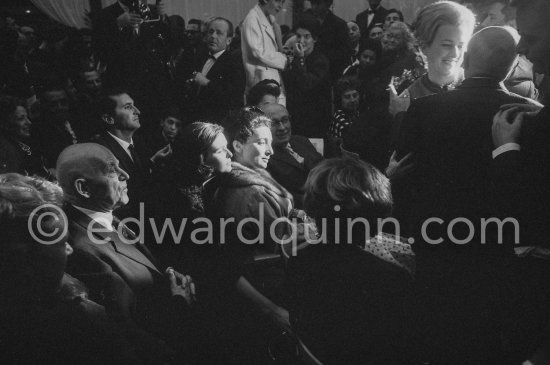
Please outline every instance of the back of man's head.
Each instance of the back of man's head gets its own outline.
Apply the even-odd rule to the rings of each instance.
[[[78,205],[85,199],[77,190],[75,182],[79,179],[84,179],[90,182],[94,182],[99,175],[104,175],[110,161],[114,161],[114,157],[110,151],[105,147],[94,143],[82,143],[69,146],[62,151],[57,160],[56,171],[58,181],[64,192],[64,197],[67,202]]]
[[[517,56],[516,48],[519,42],[519,35],[516,30],[510,27],[504,27],[496,26],[482,29],[473,35],[468,45],[468,50],[465,57],[465,77],[491,77],[499,81],[503,81],[508,75],[516,62]]]

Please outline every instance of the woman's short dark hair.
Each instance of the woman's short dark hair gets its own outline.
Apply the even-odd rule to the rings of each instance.
[[[299,18],[297,23],[293,28],[293,32],[296,33],[297,29],[304,29],[309,31],[314,38],[314,40],[318,38],[321,30],[321,26],[318,20],[313,16],[309,14],[304,14]]]
[[[323,219],[327,219],[327,228],[331,234],[330,230],[334,228],[334,218],[366,218],[372,229],[379,218],[387,218],[391,212],[393,203],[389,179],[372,165],[359,159],[334,158],[325,160],[312,169],[305,184],[305,193],[304,202],[306,211],[319,222]]]
[[[257,106],[265,95],[271,95],[277,98],[281,95],[281,91],[279,83],[275,80],[270,79],[266,79],[259,82],[250,89],[247,96],[247,104],[250,106]]]
[[[344,76],[336,81],[335,88],[335,94],[338,101],[344,93],[350,90],[355,90],[359,91],[361,86],[361,82],[357,77],[353,76]]]
[[[233,153],[233,141],[238,141],[244,144],[253,134],[255,129],[264,126],[270,128],[272,123],[271,119],[265,115],[265,113],[259,108],[253,106],[251,107],[244,107],[235,112],[230,114],[226,120],[224,125],[228,139],[228,145]]]
[[[6,96],[0,96],[0,130],[6,130],[10,129],[9,120],[14,114],[18,106],[25,107],[24,102],[20,99],[10,96],[4,95]]]

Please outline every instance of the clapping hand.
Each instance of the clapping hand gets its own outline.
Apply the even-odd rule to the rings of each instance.
[[[495,115],[493,119],[492,132],[492,136],[494,147],[497,148],[508,143],[518,143],[520,137],[521,127],[526,116],[535,114],[537,113],[521,105],[508,105],[502,107]]]

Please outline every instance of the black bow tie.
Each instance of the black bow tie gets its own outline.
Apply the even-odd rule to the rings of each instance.
[[[367,14],[375,14],[376,12],[376,11],[370,8],[367,10]]]

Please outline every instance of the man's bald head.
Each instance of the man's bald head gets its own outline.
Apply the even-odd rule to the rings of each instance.
[[[276,146],[281,145],[285,145],[289,142],[292,135],[292,131],[290,119],[289,114],[287,110],[284,105],[278,104],[267,104],[261,107],[266,115],[273,121],[271,128],[273,139],[273,145]]]
[[[95,210],[112,210],[114,207],[128,202],[127,195],[122,197],[122,188],[115,185],[114,195],[108,180],[119,181],[124,181],[123,187],[125,190],[128,175],[119,168],[117,160],[110,150],[103,146],[93,143],[83,143],[70,146],[63,150],[58,158],[56,168],[58,181],[64,192],[65,200],[70,203]],[[124,175],[119,179],[120,172]]]
[[[478,76],[492,77],[500,81],[504,80],[508,75],[515,63],[517,58],[516,48],[519,42],[519,35],[516,30],[510,27],[504,27],[488,27],[481,30],[473,35],[468,45],[468,49],[465,59],[465,77],[471,77]]]

